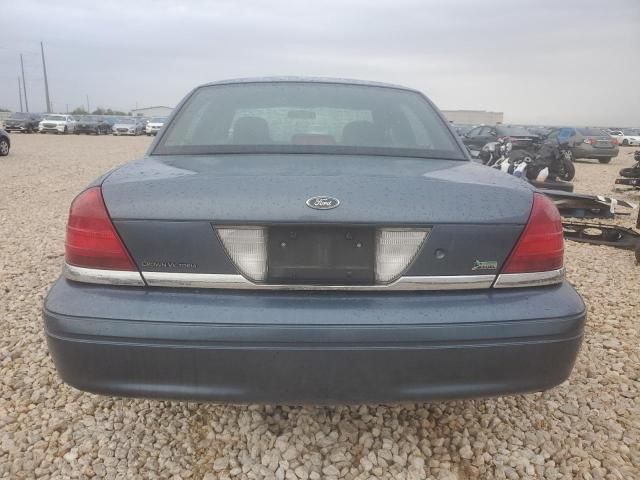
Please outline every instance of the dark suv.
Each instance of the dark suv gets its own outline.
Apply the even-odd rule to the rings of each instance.
[[[553,129],[546,138],[551,139],[556,139],[561,143],[568,143],[573,159],[595,159],[604,164],[609,163],[613,157],[617,157],[619,150],[617,140],[612,138],[608,133],[601,129],[590,127],[563,127]]]
[[[33,133],[38,131],[38,125],[42,118],[40,114],[17,112],[10,116],[7,120],[4,121],[4,127],[7,132],[18,131],[18,132]]]

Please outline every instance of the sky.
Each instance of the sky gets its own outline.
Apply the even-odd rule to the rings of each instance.
[[[442,110],[460,109],[502,111],[507,123],[640,126],[640,0],[441,0],[267,0],[216,1],[194,0],[113,0],[106,2],[20,0],[2,3],[3,18],[0,33],[0,107],[18,109],[19,53],[23,53],[30,111],[45,110],[44,85],[39,41],[44,41],[51,99],[56,112],[89,104],[92,110],[98,106],[128,111],[133,108],[158,105],[175,106],[188,91],[199,84],[227,78],[290,75],[342,77],[397,83],[422,90]]]

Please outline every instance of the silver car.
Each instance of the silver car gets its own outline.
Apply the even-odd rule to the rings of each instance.
[[[137,119],[133,118],[123,118],[116,121],[112,128],[112,132],[114,136],[123,135],[135,136],[143,134],[143,126],[141,122]]]

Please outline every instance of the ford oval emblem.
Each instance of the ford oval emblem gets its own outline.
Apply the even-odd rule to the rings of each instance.
[[[314,209],[322,210],[326,210],[335,208],[339,206],[340,202],[339,200],[333,197],[325,196],[317,196],[309,198],[306,202],[307,206]]]

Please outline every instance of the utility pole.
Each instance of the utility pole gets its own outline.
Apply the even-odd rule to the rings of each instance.
[[[42,61],[44,77],[45,94],[46,100],[46,105],[47,113],[51,113],[51,106],[49,94],[48,81],[46,66],[43,46],[43,42],[40,42],[41,48]]]
[[[22,89],[20,76],[17,77],[18,82],[19,92],[19,96],[20,112],[24,111],[23,110],[22,93]]]
[[[21,67],[22,73],[22,78],[24,95],[26,112],[28,113],[29,111],[28,101],[26,85],[24,73],[23,56],[24,55],[20,54]]]
[[[92,112],[90,110],[90,106],[88,94],[86,95],[87,107],[87,113],[88,113]]]

